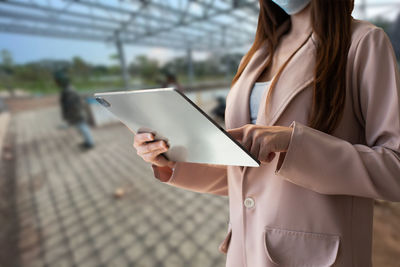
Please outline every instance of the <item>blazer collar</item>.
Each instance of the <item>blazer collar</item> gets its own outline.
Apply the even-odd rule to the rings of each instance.
[[[273,89],[269,105],[265,105],[267,93],[264,93],[261,101],[256,124],[271,126],[275,124],[293,98],[306,87],[311,84],[314,78],[314,74],[316,47],[316,37],[314,32],[307,41],[303,47],[297,52],[282,71],[280,76],[274,79],[278,79]],[[227,97],[226,112],[225,120],[227,129],[237,128],[250,123],[250,109],[249,104],[251,91],[257,79],[262,71],[262,67],[267,61],[270,55],[268,55],[267,48],[264,46],[255,52],[240,77],[231,89]]]

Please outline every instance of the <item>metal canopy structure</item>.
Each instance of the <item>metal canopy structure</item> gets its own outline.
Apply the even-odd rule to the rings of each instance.
[[[190,62],[192,51],[226,51],[231,48],[240,47],[251,44],[254,38],[259,10],[258,0],[0,0],[0,32],[61,38],[115,43],[119,56],[126,88],[128,85],[129,79],[123,47],[124,44],[161,47],[175,49],[186,50]],[[365,13],[366,9],[372,7],[366,0],[360,0],[361,4],[356,4],[356,8]],[[398,6],[392,2],[385,1],[375,5],[391,7]],[[189,68],[189,77],[193,77],[192,68]]]
[[[76,39],[106,42],[119,42],[127,44],[164,47],[178,49],[211,50],[216,47],[236,47],[248,44],[253,38],[258,15],[258,0],[132,0],[128,1],[104,0],[65,0],[61,1],[43,0],[0,0],[0,31],[7,32]]]

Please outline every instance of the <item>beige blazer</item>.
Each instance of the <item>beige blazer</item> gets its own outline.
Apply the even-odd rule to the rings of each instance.
[[[227,253],[226,267],[355,266],[366,267],[371,266],[371,253],[373,210],[373,198],[400,202],[400,88],[398,68],[391,43],[383,30],[367,22],[352,19],[352,40],[347,63],[347,90],[344,116],[339,126],[331,136],[306,125],[312,99],[312,85],[317,41],[314,34],[292,59],[282,73],[273,92],[271,104],[265,107],[266,93],[261,102],[256,124],[290,126],[293,130],[288,151],[279,155],[284,158],[281,168],[277,169],[278,156],[270,164],[262,164],[259,168],[185,163],[178,162],[168,184],[195,191],[229,196],[230,220],[227,236],[220,246],[221,251]],[[261,71],[261,67],[268,57],[263,47],[257,51],[239,79],[227,95],[226,117],[226,129],[239,127],[250,123],[249,98],[251,89]],[[168,174],[153,165],[155,177],[160,178]]]

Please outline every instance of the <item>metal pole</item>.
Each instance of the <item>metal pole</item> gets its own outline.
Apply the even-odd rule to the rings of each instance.
[[[192,88],[194,78],[193,63],[192,53],[192,49],[190,45],[189,45],[187,49],[188,70],[188,84],[189,90],[191,86]],[[199,106],[200,106],[204,103],[202,103],[201,92],[197,90],[195,98],[195,103]]]
[[[124,84],[124,88],[127,89],[129,88],[129,82],[130,80],[128,70],[126,63],[125,56],[123,48],[123,45],[121,41],[120,34],[118,31],[116,34],[116,45],[120,61],[120,65],[122,73],[123,82]]]
[[[226,63],[225,61],[225,79],[228,80],[230,79],[230,68],[229,51],[229,47],[227,47],[226,42],[226,27],[223,27],[222,30],[222,35],[223,39],[221,46],[223,50],[223,53],[220,54],[225,56]]]
[[[193,66],[192,53],[192,48],[189,46],[187,50],[188,68],[188,84],[190,88],[193,84],[194,76]]]

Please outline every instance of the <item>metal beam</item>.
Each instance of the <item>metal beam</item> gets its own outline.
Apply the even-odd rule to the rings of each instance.
[[[113,40],[115,32],[118,31],[122,34],[126,33],[129,35],[133,35],[137,33],[137,29],[144,28],[145,23],[135,22],[136,25],[126,25],[127,21],[86,13],[79,12],[68,10],[61,10],[57,8],[49,7],[38,4],[24,3],[26,2],[8,0],[7,2],[0,1],[0,4],[6,4],[12,6],[42,11],[46,13],[46,17],[45,18],[31,15],[32,20],[39,21],[44,21],[46,18],[48,22],[61,25],[61,22],[55,22],[56,19],[66,22],[67,26],[72,26],[74,25],[87,27],[91,25],[96,29],[103,28],[105,30],[109,30],[108,37],[109,35],[109,41],[115,42]],[[209,30],[199,26],[191,25],[190,29],[195,29],[195,31],[188,32],[189,29],[175,29],[170,32],[175,32],[181,36],[173,38],[182,38],[183,36],[190,35],[194,37],[190,41],[196,41],[204,39],[205,36],[196,31],[202,31],[214,35],[218,34],[218,30]],[[131,16],[136,15],[140,18],[153,21],[154,20],[159,20],[161,26],[166,24],[164,23],[174,23],[175,21],[164,18],[159,19],[156,17],[137,13],[130,13]],[[61,19],[60,16],[47,16],[54,13],[61,14],[75,19],[77,18],[90,21],[92,23]],[[248,39],[245,34],[241,37],[231,34],[227,37],[233,41]],[[151,31],[145,31],[147,35],[152,36]],[[74,3],[73,1],[69,0],[68,3]],[[18,16],[19,20],[24,17]],[[93,21],[97,22],[94,25]],[[122,9],[116,9],[119,11]]]
[[[231,25],[236,25],[237,23],[226,22],[222,23],[214,20],[218,15],[233,14],[236,10],[230,8],[222,9],[220,5],[216,5],[199,0],[195,1],[205,10],[209,9],[205,16],[193,14],[190,10],[189,5],[190,0],[181,1],[187,3],[178,8],[160,1],[147,1],[146,4],[138,5],[139,9],[126,8],[122,6],[113,6],[99,0],[95,2],[86,0],[63,0],[70,5],[60,7],[52,6],[50,1],[47,5],[29,0],[0,0],[0,4],[8,7],[0,10],[0,18],[8,18],[13,19],[12,24],[3,23],[3,31],[10,32],[14,30],[19,33],[32,29],[34,35],[40,35],[76,39],[115,42],[115,33],[118,32],[122,43],[141,45],[162,46],[172,48],[182,48],[186,50],[188,43],[195,50],[217,49],[222,44],[229,46],[241,46],[250,42],[254,37],[254,33],[247,30],[233,29]],[[107,13],[113,12],[120,15],[123,19],[113,16],[103,16]],[[89,9],[87,14],[81,9],[73,7],[85,6]],[[28,10],[42,11],[43,15],[37,12],[29,13]],[[247,2],[245,6],[254,4],[254,0]],[[236,13],[232,18],[239,19]],[[223,32],[230,32],[224,36]],[[222,0],[210,0],[216,2]],[[27,24],[22,24],[23,20]]]
[[[166,26],[164,23],[171,23],[173,27],[169,27],[168,31],[174,30],[179,27],[185,26],[189,26],[193,27],[192,23],[201,22],[210,24],[213,29],[216,25],[221,26],[227,26],[232,28],[232,25],[222,23],[212,20],[213,17],[217,15],[226,14],[232,12],[232,9],[220,10],[216,12],[211,16],[203,17],[201,16],[187,15],[190,21],[181,21],[179,20],[166,22],[165,20],[165,16],[155,18],[156,21],[161,21],[165,22],[160,25]],[[73,1],[78,4],[84,5],[90,7],[113,12],[117,12],[126,15],[133,14],[144,17],[150,18],[151,16],[144,14],[140,14],[137,12],[132,11],[128,11],[123,9],[97,2],[82,0],[63,0],[66,1]],[[151,6],[157,7],[162,11],[166,11],[170,13],[175,12],[174,14],[178,17],[184,14],[183,11],[172,8],[166,5],[155,3],[157,2],[151,2]],[[236,34],[242,34],[247,32],[249,34],[254,34],[242,28],[236,28],[237,32]],[[211,34],[215,34],[211,29]],[[145,37],[149,35],[144,35]]]
[[[135,11],[132,11],[105,4],[99,2],[95,2],[86,0],[63,0],[66,1],[73,1],[77,3],[95,8],[99,8],[105,10],[113,12],[125,14],[127,15],[135,13]],[[174,15],[179,16],[188,16],[192,19],[197,20],[205,17],[201,16],[197,16],[193,14],[189,13],[185,13],[185,11],[175,8],[169,5],[159,3],[155,1],[151,1],[150,8],[156,8],[162,12],[168,12]],[[229,26],[228,24],[219,22],[214,20],[212,16],[207,16],[208,20],[205,21],[205,23],[222,26]],[[198,1],[195,3],[199,3],[204,6],[204,3],[201,3]],[[250,5],[247,3],[242,5],[245,6]],[[220,13],[221,11],[225,12],[226,10],[218,10]],[[230,8],[228,10],[231,11],[234,9]],[[247,19],[244,21],[247,22]],[[250,4],[253,5],[253,3]]]
[[[4,23],[0,23],[0,32],[22,34],[46,37],[52,37],[64,39],[81,40],[89,41],[100,42],[104,43],[105,40],[103,35],[85,33],[77,31],[69,31],[57,29],[50,29],[46,27],[42,27],[22,25],[10,24]],[[155,47],[165,47],[173,49],[186,50],[187,48],[187,44],[183,43],[178,40],[174,41],[164,40],[153,41],[147,40],[143,40],[137,41],[127,38],[120,37],[123,44],[138,46]],[[206,51],[219,50],[219,48],[214,46],[210,46],[204,43],[200,45],[198,44],[193,44],[194,48],[199,51]],[[236,43],[235,46],[241,46],[246,45],[246,43]]]
[[[88,13],[84,13],[68,10],[63,10],[38,4],[24,3],[26,2],[7,0],[9,1],[1,0],[0,0],[0,4],[23,8],[32,10],[36,10],[40,11],[47,12],[47,14],[58,13],[62,10],[62,15],[72,16],[72,17],[99,22],[105,22],[120,25],[118,24],[123,23],[123,20],[120,20],[92,14]]]
[[[189,86],[191,86],[193,85],[194,77],[193,63],[192,48],[190,47],[188,47],[187,51],[188,69],[188,82]]]
[[[120,64],[124,86],[125,89],[129,89],[130,80],[127,66],[125,58],[125,55],[122,42],[121,41],[120,35],[117,31],[115,39],[116,41],[116,45],[120,62]]]
[[[230,15],[238,19],[242,22],[246,22],[253,26],[257,24],[257,18],[255,18],[255,20],[250,19],[249,16],[238,14],[234,12],[240,9],[234,8],[232,8],[232,12]],[[215,5],[209,4],[199,0],[195,2],[207,9],[211,9],[217,11],[222,11],[223,9],[215,7]],[[244,5],[247,6],[249,5]]]
[[[105,40],[103,35],[99,35],[84,33],[76,31],[72,32],[73,31],[58,30],[50,29],[42,27],[33,27],[31,26],[0,23],[0,32],[11,33],[23,34],[39,36],[46,37],[52,37],[65,39],[80,40],[99,42],[104,43]],[[176,43],[172,43],[164,41],[155,42],[144,40],[139,41],[141,42],[133,42],[129,38],[122,41],[127,44],[135,45],[139,46],[160,47],[167,47],[177,49],[186,49],[186,46],[181,44]]]
[[[97,25],[95,24],[76,21],[72,20],[68,20],[60,18],[54,18],[46,17],[38,15],[29,14],[25,12],[23,13],[19,12],[7,11],[0,9],[0,17],[6,17],[14,19],[29,21],[46,23],[52,25],[60,25],[68,27],[74,27],[82,29],[97,30],[102,31],[106,31],[113,32],[118,28],[107,26]]]
[[[79,29],[80,31],[85,30],[100,31],[105,37],[111,34],[115,34],[117,28],[113,27],[97,25],[93,25],[89,23],[84,23],[71,20],[67,20],[60,18],[54,18],[46,17],[39,15],[32,15],[25,12],[25,13],[7,11],[0,9],[0,17],[6,17],[14,19],[18,19],[19,21],[38,22],[45,23],[51,26],[58,25],[66,28],[70,28]],[[183,37],[177,35],[174,33],[170,34],[163,38],[170,40],[176,40]],[[126,31],[124,35],[127,35],[127,38],[129,38],[129,34],[135,35],[139,33],[137,32]],[[190,39],[193,40],[198,40],[203,36],[197,35]]]
[[[0,23],[0,32],[13,33],[25,34],[30,35],[36,35],[48,37],[53,37],[67,39],[83,40],[92,41],[97,41],[104,42],[104,37],[101,35],[97,35],[84,33],[55,30],[51,29],[34,27],[22,25]]]

